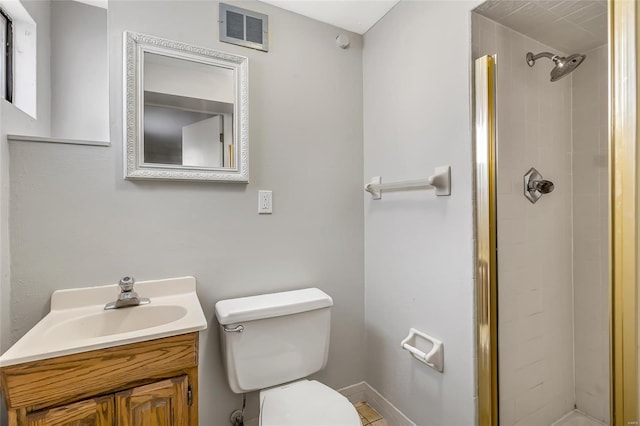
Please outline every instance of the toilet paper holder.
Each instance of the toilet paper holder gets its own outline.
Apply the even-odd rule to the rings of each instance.
[[[409,351],[413,357],[430,367],[440,372],[443,372],[444,363],[443,342],[413,328],[410,328],[408,336],[400,342],[402,349]],[[431,349],[426,352],[422,350],[429,342],[432,346]]]

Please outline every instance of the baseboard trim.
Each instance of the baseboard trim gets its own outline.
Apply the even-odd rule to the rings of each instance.
[[[366,401],[366,391],[370,386],[365,382],[360,382],[337,390],[344,396],[353,404]]]
[[[384,417],[389,426],[417,426],[397,408],[366,382],[361,382],[356,384],[348,386],[338,390],[343,395],[352,403],[365,402],[368,404]]]

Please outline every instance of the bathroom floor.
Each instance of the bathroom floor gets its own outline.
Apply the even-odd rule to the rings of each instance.
[[[362,426],[388,426],[387,423],[382,416],[365,402],[354,403],[354,405],[357,411],[360,416]]]

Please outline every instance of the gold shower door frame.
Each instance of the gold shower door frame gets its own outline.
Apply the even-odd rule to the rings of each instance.
[[[497,278],[496,185],[495,73],[495,56],[483,56],[474,62],[474,118],[475,172],[476,268],[476,316],[477,328],[476,333],[477,355],[478,404],[478,424],[484,426],[493,426],[498,424],[497,310]]]
[[[637,29],[640,21],[640,6],[638,0],[608,0],[609,14],[609,139],[610,204],[609,209],[610,231],[610,324],[611,384],[610,388],[611,426],[630,426],[639,424],[638,355],[638,265],[640,261],[640,241],[638,237],[640,176],[638,172],[639,154],[637,147],[640,121],[637,115],[637,102],[640,97],[637,70],[640,42],[640,33]],[[476,348],[477,352],[478,422],[479,426],[494,426],[499,424],[498,400],[497,321],[496,196],[495,57],[485,56],[475,61],[474,80],[475,211],[476,251]]]
[[[638,83],[637,69],[639,38],[637,23],[639,18],[639,6],[635,0],[609,0],[609,107],[610,121],[609,125],[610,219],[610,242],[611,298],[612,303],[611,316],[611,424],[617,426],[638,425],[638,286],[638,197],[638,160],[637,139],[639,122],[637,117]]]

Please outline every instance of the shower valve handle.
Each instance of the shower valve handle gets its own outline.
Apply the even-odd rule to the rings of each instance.
[[[551,181],[545,180],[534,180],[529,182],[529,189],[532,190],[537,191],[543,194],[547,194],[553,191],[554,189],[554,185]]]
[[[535,168],[531,168],[524,176],[524,196],[532,203],[536,203],[543,194],[548,194],[554,190],[554,185],[550,180],[545,180],[539,172]]]

